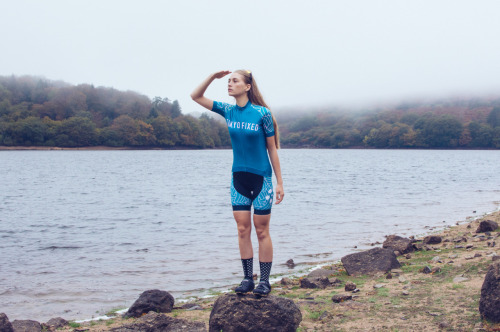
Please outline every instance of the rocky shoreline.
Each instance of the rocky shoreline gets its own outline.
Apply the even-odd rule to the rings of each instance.
[[[287,301],[288,305],[298,308],[300,319],[294,312],[294,322],[298,321],[296,331],[398,331],[419,330],[432,331],[436,330],[451,331],[492,331],[500,329],[500,324],[483,318],[486,300],[481,299],[481,289],[490,266],[500,266],[500,251],[500,228],[484,230],[477,229],[487,220],[500,225],[500,212],[495,212],[480,218],[468,221],[421,238],[403,238],[395,234],[387,237],[386,241],[379,247],[343,257],[342,262],[334,263],[312,272],[306,276],[283,278],[273,286],[272,296],[264,301],[249,295],[237,301],[238,306],[245,304],[255,309],[271,301]],[[216,303],[222,301],[234,302],[234,294],[226,294],[209,298],[203,298],[177,306],[172,299],[170,309],[141,316],[127,317],[117,314],[113,319],[81,323],[67,322],[61,319],[51,320],[44,326],[32,321],[14,321],[12,331],[72,331],[202,331],[211,330],[221,305]],[[281,328],[281,323],[274,323],[273,331],[293,330],[290,326]],[[3,323],[10,323],[5,315],[0,315],[0,331]],[[284,320],[288,325],[287,314],[280,313]],[[371,261],[378,262],[377,266],[368,266]],[[222,313],[219,317],[237,315]],[[495,278],[491,279],[493,284],[498,284]],[[224,324],[219,321],[217,329]],[[480,313],[480,298],[482,308]]]

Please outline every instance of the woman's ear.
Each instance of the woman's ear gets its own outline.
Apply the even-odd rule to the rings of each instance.
[[[246,87],[245,91],[248,92],[251,88],[251,84],[247,84]]]

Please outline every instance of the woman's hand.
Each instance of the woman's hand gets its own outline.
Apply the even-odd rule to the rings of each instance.
[[[283,199],[284,197],[284,193],[283,186],[281,184],[277,184],[276,187],[276,197],[275,204],[279,204]]]
[[[231,71],[226,70],[224,71],[220,71],[213,74],[212,77],[215,79],[219,79],[231,73]]]

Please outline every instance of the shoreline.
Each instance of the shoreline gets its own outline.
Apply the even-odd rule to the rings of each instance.
[[[429,235],[437,235],[447,239],[441,246],[433,246],[431,250],[414,252],[411,259],[401,256],[397,257],[402,266],[402,276],[410,281],[403,284],[396,277],[394,281],[383,276],[358,278],[348,276],[344,274],[336,277],[345,280],[349,280],[362,285],[360,294],[355,300],[333,305],[329,300],[332,293],[342,293],[344,289],[335,289],[319,290],[298,288],[298,282],[311,270],[327,266],[338,267],[342,265],[338,262],[313,263],[311,267],[285,275],[271,276],[274,281],[272,295],[290,298],[300,307],[303,317],[298,331],[331,331],[334,325],[336,330],[346,331],[355,330],[383,330],[387,328],[404,329],[429,329],[429,318],[437,324],[431,330],[438,329],[438,325],[449,326],[452,330],[459,329],[472,330],[482,323],[480,319],[477,304],[478,298],[477,294],[481,287],[485,272],[490,263],[493,255],[500,255],[500,227],[492,235],[497,238],[498,246],[485,248],[487,242],[474,237],[475,231],[480,221],[490,219],[500,224],[500,208],[494,211],[477,217],[468,217],[451,225],[433,227],[423,235],[417,235],[420,240]],[[415,303],[409,301],[413,297],[372,289],[374,283],[389,283],[396,288],[410,285],[410,293],[417,292],[420,285],[432,284],[433,290],[425,289],[425,293],[419,293],[415,300],[422,301],[422,297],[431,297],[437,294],[440,302],[444,302],[445,295],[451,291],[451,296],[457,301],[446,319],[436,322],[435,317],[444,318],[445,313],[436,314],[425,306],[415,312]],[[226,290],[206,297],[199,297],[182,302],[178,300],[172,312],[166,315],[183,319],[205,322],[207,328],[211,307],[218,296],[232,290]],[[120,317],[127,309],[111,311],[98,317],[73,321],[72,327],[66,327],[62,331],[72,331],[76,326],[83,327],[89,331],[104,331],[130,323],[132,319],[125,319]],[[440,272],[433,274],[423,274],[418,271],[421,265],[431,265],[432,258],[443,254],[448,256],[464,256],[449,262],[443,262],[435,265],[440,268]],[[465,297],[460,294],[466,290],[471,293],[472,305],[467,307],[470,317],[467,324],[460,322],[462,314],[452,313],[460,311]],[[454,248],[450,239],[458,234],[462,236],[470,236],[469,248]],[[459,269],[456,273],[467,277],[472,281],[463,283],[452,283],[444,273],[452,272],[453,268]],[[404,319],[385,316],[395,311],[399,311],[408,310]],[[284,277],[292,279],[292,285],[286,286],[280,284],[279,280]],[[466,255],[476,251],[479,255],[475,262]],[[187,305],[198,306],[199,310],[184,309]],[[342,313],[328,316],[328,311],[342,311]],[[479,272],[471,276],[470,269]],[[417,313],[410,319],[410,313]]]

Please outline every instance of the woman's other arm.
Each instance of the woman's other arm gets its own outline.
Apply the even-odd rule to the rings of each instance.
[[[231,73],[230,71],[219,71],[208,76],[191,94],[191,98],[196,102],[209,110],[212,110],[213,104],[213,100],[205,97],[204,94],[209,85],[211,84],[214,79],[219,79]]]
[[[282,179],[280,163],[277,150],[274,136],[266,137],[266,142],[269,156],[276,178],[277,182],[276,189],[276,199],[275,204],[278,204],[284,199],[283,181]]]

